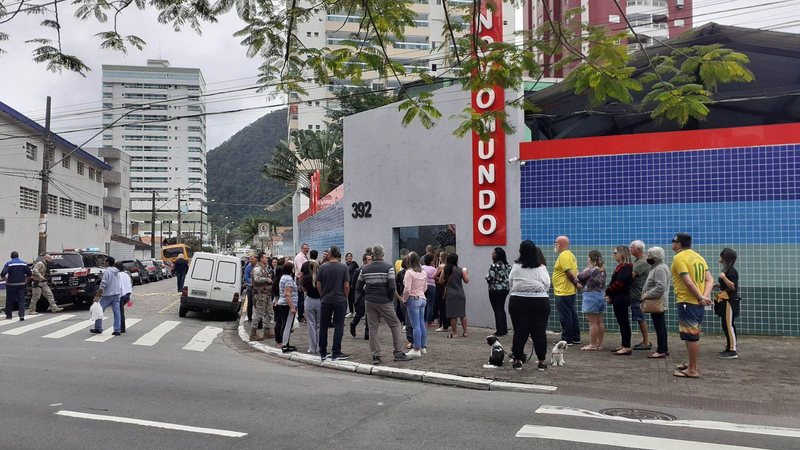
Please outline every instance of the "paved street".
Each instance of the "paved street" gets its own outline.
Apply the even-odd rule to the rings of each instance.
[[[59,314],[42,314],[34,320],[0,322],[0,355],[5,389],[0,411],[5,426],[0,448],[42,448],[81,449],[97,447],[132,448],[317,448],[417,448],[436,445],[457,445],[468,448],[601,448],[600,443],[640,448],[709,447],[709,443],[758,448],[797,448],[798,431],[772,431],[758,427],[741,432],[725,431],[726,424],[705,424],[696,420],[800,428],[799,418],[737,414],[650,405],[646,395],[636,404],[563,395],[527,394],[468,390],[376,378],[306,366],[254,352],[238,340],[232,321],[194,314],[179,320],[172,279],[135,288],[134,306],[128,309],[129,331],[121,337],[101,338],[88,334],[87,310],[69,310]],[[648,409],[690,421],[676,426],[634,423],[586,415],[611,407]],[[655,441],[641,436],[651,436],[679,441]]]

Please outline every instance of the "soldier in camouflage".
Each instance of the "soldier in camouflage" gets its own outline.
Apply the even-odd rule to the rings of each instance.
[[[49,274],[48,265],[52,259],[51,255],[45,254],[41,260],[35,263],[32,269],[33,286],[31,300],[28,313],[30,315],[34,315],[38,314],[35,310],[37,302],[42,295],[48,300],[50,311],[54,313],[64,311],[55,302],[53,294],[48,285]]]
[[[252,282],[254,302],[253,315],[251,322],[250,341],[260,341],[265,339],[274,337],[274,333],[271,328],[270,324],[271,296],[271,288],[272,280],[267,267],[268,259],[265,253],[259,253],[257,256],[258,262],[253,268],[251,278]],[[264,334],[261,338],[257,336],[257,330],[259,321],[263,322]]]

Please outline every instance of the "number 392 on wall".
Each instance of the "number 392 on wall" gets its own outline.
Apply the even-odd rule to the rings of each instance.
[[[371,211],[372,205],[370,201],[364,202],[352,202],[353,213],[350,215],[354,218],[372,218]]]

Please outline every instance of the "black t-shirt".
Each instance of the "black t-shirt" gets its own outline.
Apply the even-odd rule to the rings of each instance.
[[[718,280],[721,290],[727,292],[730,299],[737,299],[738,283],[738,271],[733,267],[731,267],[724,272],[729,281],[731,281],[734,285],[734,289],[729,289],[728,286],[721,277]]]
[[[338,262],[329,262],[320,266],[317,276],[317,280],[321,285],[322,289],[320,293],[322,303],[341,303],[346,302],[343,287],[345,282],[349,283],[349,272],[348,268],[345,264]]]
[[[312,281],[312,276],[310,270],[310,264],[307,260],[301,267],[302,281],[302,287],[305,291],[306,296],[312,298],[319,299],[321,295]]]

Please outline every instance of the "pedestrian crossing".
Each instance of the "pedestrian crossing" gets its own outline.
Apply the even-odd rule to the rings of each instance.
[[[26,317],[25,321],[11,320],[0,320],[0,340],[19,336],[26,337],[40,333],[39,337],[50,340],[69,339],[80,339],[86,342],[97,343],[117,342],[122,341],[138,347],[155,347],[161,345],[178,345],[181,350],[204,352],[210,347],[223,331],[222,327],[206,326],[198,331],[195,323],[187,324],[180,321],[158,319],[126,318],[126,333],[121,337],[113,336],[113,318],[104,316],[104,331],[100,334],[88,335],[88,330],[94,327],[94,320],[81,320],[75,321],[78,316],[74,314],[44,315],[44,314]]]

